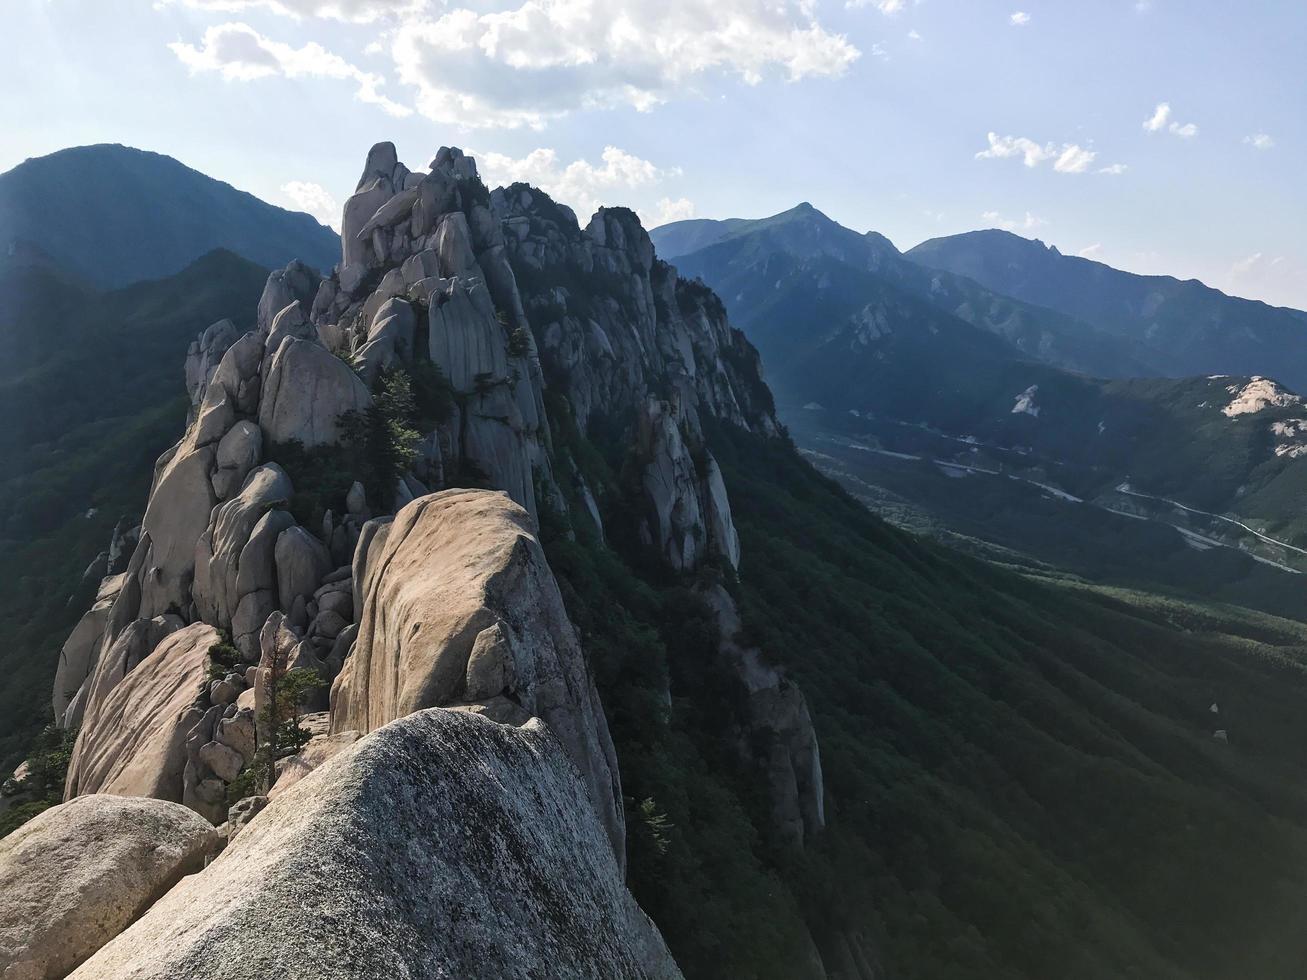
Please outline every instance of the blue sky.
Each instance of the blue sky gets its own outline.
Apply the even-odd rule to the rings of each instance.
[[[4,0],[0,41],[0,169],[68,145],[116,141],[162,152],[276,203],[335,218],[373,141],[392,138],[411,167],[424,166],[440,145],[454,143],[476,152],[487,180],[530,179],[584,213],[599,203],[632,205],[651,224],[674,217],[762,216],[807,200],[850,228],[881,231],[904,249],[933,236],[998,226],[1134,271],[1196,277],[1236,294],[1307,309],[1307,57],[1307,3],[1295,0],[1236,3],[1207,0],[854,0],[850,3],[813,0],[506,0],[496,3],[425,0]]]

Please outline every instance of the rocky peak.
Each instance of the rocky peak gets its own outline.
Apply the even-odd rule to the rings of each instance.
[[[94,793],[141,795],[181,803],[244,839],[278,811],[277,800],[362,737],[433,706],[451,708],[515,727],[546,724],[557,739],[540,741],[540,751],[562,752],[619,868],[624,862],[624,812],[617,760],[598,693],[538,538],[541,514],[571,520],[555,473],[564,472],[602,536],[604,518],[573,457],[555,452],[546,392],[572,440],[598,426],[621,432],[632,474],[623,540],[639,542],[677,572],[739,565],[740,547],[723,475],[707,444],[710,419],[768,434],[778,430],[756,352],[728,322],[717,296],[660,260],[633,211],[602,207],[582,230],[573,212],[525,184],[488,192],[470,155],[442,147],[425,172],[410,171],[384,142],[372,148],[343,214],[341,263],[323,280],[298,261],[270,275],[247,334],[225,319],[204,330],[189,349],[184,370],[192,403],[183,437],[160,458],[131,559],[122,554],[62,652],[53,706],[63,725],[80,725],[66,787],[67,798]],[[262,793],[231,807],[272,735],[265,712],[276,670],[314,671],[331,688],[300,703],[315,716],[307,744],[263,775]],[[790,798],[812,791],[802,713],[778,679],[774,701],[792,708],[773,766],[794,774],[772,780]],[[789,805],[781,817],[791,838],[815,829],[808,807],[798,819]]]

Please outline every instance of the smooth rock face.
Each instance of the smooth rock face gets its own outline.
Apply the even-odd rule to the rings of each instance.
[[[461,712],[434,710],[411,715],[363,739],[268,804],[204,872],[185,881],[72,975],[79,980],[170,979],[263,980],[270,976],[341,980],[394,980],[398,978],[606,978],[670,980],[681,977],[661,938],[626,890],[603,829],[588,803],[587,792],[552,734],[537,720],[518,730]]]
[[[351,291],[348,287],[355,284],[366,272],[371,255],[371,251],[366,240],[359,237],[361,231],[376,212],[393,194],[393,188],[388,177],[380,176],[373,179],[347,200],[343,211],[341,236],[342,248],[341,282],[346,291]]]
[[[536,416],[534,386],[513,371],[508,350],[508,333],[498,319],[486,285],[478,279],[460,277],[449,280],[446,288],[431,294],[428,329],[428,346],[431,360],[441,369],[453,389],[463,396],[466,418],[462,430],[462,455],[484,473],[492,485],[505,491],[535,516],[536,506],[532,464],[541,457],[534,437],[540,423]],[[526,406],[532,417],[523,413]],[[466,228],[455,221],[454,227]]]
[[[201,870],[206,858],[217,851],[219,839],[210,824],[178,803],[98,795],[78,798],[47,810],[0,841],[0,976],[8,980],[52,980],[63,977],[130,924],[184,876]]]
[[[102,579],[94,604],[81,618],[62,648],[56,670],[52,701],[55,724],[65,727],[65,715],[69,704],[78,691],[86,682],[94,669],[112,606],[122,588],[124,575],[120,574]]]
[[[70,761],[65,789],[65,800],[94,792],[177,801],[182,799],[186,733],[194,722],[187,714],[206,682],[207,650],[221,639],[217,629],[198,622],[170,634],[101,700],[94,700],[87,707]]]
[[[419,498],[402,509],[388,526],[365,528],[355,566],[355,597],[361,616],[354,648],[332,690],[332,731],[370,731],[424,707],[488,703],[502,697],[550,725],[581,773],[618,856],[624,853],[624,824],[617,763],[601,705],[556,584],[525,511],[499,492],[452,490]]]
[[[366,409],[372,402],[366,386],[348,365],[327,350],[321,343],[290,337],[283,341],[266,363],[259,409],[259,424],[266,440],[276,444],[298,440],[307,448],[336,442],[338,438],[338,418],[345,411]]]

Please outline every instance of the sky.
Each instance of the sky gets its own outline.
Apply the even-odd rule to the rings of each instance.
[[[424,167],[442,144],[474,152],[487,184],[530,181],[575,208],[583,223],[599,204],[632,206],[649,226],[686,217],[761,217],[807,201],[846,226],[883,233],[903,249],[937,236],[996,226],[1132,271],[1199,279],[1231,293],[1307,310],[1307,57],[1307,1],[1285,0],[701,0],[0,0],[0,170],[67,146],[113,141],[161,152],[274,203],[307,211],[335,226],[372,143],[392,139],[410,168]]]

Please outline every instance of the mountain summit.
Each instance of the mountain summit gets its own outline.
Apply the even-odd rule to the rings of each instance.
[[[215,248],[225,248],[263,267],[280,267],[296,257],[317,268],[330,269],[340,250],[336,234],[307,215],[282,209],[194,170],[165,155],[114,144],[74,147],[28,160],[0,176],[0,260],[34,247],[59,264],[64,275],[103,289],[174,274]]]

